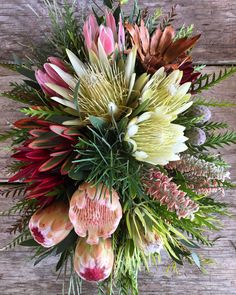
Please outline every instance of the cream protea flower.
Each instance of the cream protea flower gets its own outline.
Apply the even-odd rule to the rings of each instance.
[[[71,221],[74,226],[75,231],[79,236],[84,237],[88,236],[87,241],[88,244],[96,244],[99,242],[99,238],[103,238],[105,239],[111,236],[111,235],[116,229],[119,223],[122,216],[122,209],[121,205],[119,201],[119,197],[115,190],[112,190],[111,195],[108,188],[101,184],[96,187],[88,183],[82,183],[77,190],[73,195],[70,204],[69,216]]]
[[[133,146],[133,155],[137,160],[147,162],[156,165],[166,165],[170,161],[174,161],[179,159],[178,153],[182,152],[188,148],[184,143],[187,139],[184,135],[184,128],[183,126],[171,123],[171,116],[165,113],[162,108],[156,108],[155,112],[146,112],[139,116],[134,118],[129,122],[127,130],[125,137],[125,141],[130,142]]]
[[[140,77],[139,81],[137,81],[135,87],[140,93],[140,101],[141,103],[145,101],[147,103],[146,110],[150,111],[154,111],[158,107],[162,107],[165,112],[166,113],[171,115],[173,121],[177,116],[178,114],[184,111],[189,108],[192,104],[192,102],[188,102],[191,96],[188,92],[191,85],[190,81],[181,85],[180,84],[183,74],[183,72],[177,69],[167,76],[163,66],[152,76],[147,83],[148,78],[147,73]]]
[[[103,48],[98,44],[99,49],[99,54],[98,58],[91,50],[90,55],[90,64],[85,64],[79,60],[77,56],[68,49],[67,53],[75,73],[74,77],[66,72],[54,64],[50,64],[51,68],[56,72],[63,81],[69,85],[70,89],[66,89],[56,84],[46,83],[46,86],[56,92],[61,97],[50,97],[54,100],[77,111],[83,119],[88,117],[90,115],[103,117],[107,118],[111,117],[111,113],[116,116],[117,116],[130,106],[130,97],[135,79],[134,69],[136,58],[136,49],[134,48],[129,54],[124,66],[118,67],[115,63],[111,64]],[[74,96],[76,92],[78,102],[75,102]]]
[[[111,273],[114,261],[114,257],[111,240],[109,239],[103,240],[102,238],[98,245],[91,245],[87,244],[85,239],[80,239],[76,247],[75,251],[74,262],[74,266],[75,270],[79,276],[83,279],[87,281],[102,281],[109,277]]]
[[[63,240],[69,234],[73,227],[69,219],[68,213],[69,209],[67,205],[62,202],[55,202],[45,208],[40,209],[33,214],[30,220],[29,224],[29,228],[32,235],[36,242],[40,244],[45,247],[51,247],[57,244]]]

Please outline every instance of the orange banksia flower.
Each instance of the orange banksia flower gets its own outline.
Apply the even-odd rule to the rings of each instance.
[[[183,78],[183,82],[192,81],[198,77],[199,73],[193,73],[194,69],[191,65],[191,57],[187,53],[188,50],[194,46],[197,41],[200,37],[200,35],[197,35],[191,38],[187,38],[187,37],[175,40],[175,32],[173,27],[171,26],[166,27],[163,32],[160,28],[157,28],[151,36],[148,29],[145,25],[143,19],[140,26],[129,24],[131,23],[126,24],[126,28],[130,35],[131,39],[132,45],[137,47],[139,60],[146,71],[153,74],[160,68],[164,66],[166,70],[172,70],[181,69],[184,73]]]
[[[119,223],[122,216],[122,209],[117,192],[114,190],[112,190],[111,195],[109,189],[105,186],[101,184],[96,187],[88,183],[83,183],[73,195],[70,204],[69,216],[72,223],[74,225],[75,231],[79,236],[84,237],[88,235],[87,240],[87,244],[96,244],[99,242],[99,238],[103,238],[105,239],[111,236],[111,235],[116,229]]]
[[[87,244],[85,239],[80,239],[75,250],[74,265],[75,270],[79,276],[83,279],[87,281],[102,281],[109,277],[111,273],[114,261],[114,257],[111,240],[109,239],[104,240],[102,239],[99,243],[95,245],[91,245]]]
[[[68,212],[68,207],[65,203],[61,202],[55,202],[45,208],[40,209],[33,214],[30,220],[29,224],[29,228],[32,235],[36,242],[47,248],[55,245],[59,243],[66,238],[67,235],[69,234],[73,227],[69,219]]]

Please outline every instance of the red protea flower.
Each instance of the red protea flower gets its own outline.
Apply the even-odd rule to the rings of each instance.
[[[61,201],[59,203],[58,201],[53,203],[46,208],[40,209],[33,214],[30,220],[29,224],[29,228],[32,235],[36,242],[47,248],[55,245],[59,243],[66,238],[66,237],[70,232],[72,230],[73,226],[70,221],[68,215],[68,211],[69,209],[67,205]]]
[[[83,279],[87,281],[102,281],[109,277],[111,273],[114,261],[114,257],[111,240],[107,239],[105,240],[101,239],[99,243],[95,245],[91,245],[87,244],[85,239],[80,239],[75,250],[74,265],[75,270],[79,276]]]
[[[179,218],[194,217],[194,213],[198,211],[199,207],[193,200],[186,196],[186,193],[178,189],[178,186],[173,182],[172,182],[170,178],[159,171],[154,169],[150,169],[149,172],[144,180],[145,185],[147,194],[154,199],[159,201],[161,205],[166,205],[169,211],[175,211]]]
[[[22,146],[18,147],[12,157],[19,161],[21,161],[23,164],[18,173],[17,173],[8,180],[13,181],[22,180],[26,183],[30,184],[27,189],[26,197],[38,199],[43,205],[47,204],[53,200],[52,198],[45,199],[48,193],[52,193],[55,188],[64,183],[64,178],[63,176],[67,174],[72,166],[72,161],[76,156],[73,150],[74,146],[77,142],[78,133],[77,129],[54,124],[54,123],[34,118],[28,118],[17,121],[14,125],[18,128],[28,130],[29,137]]]
[[[117,192],[113,189],[110,195],[110,191],[105,185],[93,186],[88,183],[83,183],[73,195],[71,199],[70,205],[69,216],[72,223],[74,225],[75,231],[79,236],[84,237],[88,235],[87,240],[87,244],[96,244],[99,242],[99,238],[103,238],[105,239],[111,236],[111,235],[116,229],[119,223],[122,216],[122,209]]]
[[[153,74],[160,68],[164,66],[167,71],[170,71],[178,69],[182,70],[184,73],[182,83],[191,82],[197,78],[198,74],[194,73],[194,69],[192,65],[191,58],[187,53],[188,50],[194,46],[197,41],[200,37],[200,35],[195,36],[191,38],[182,38],[174,41],[175,36],[175,32],[172,26],[168,26],[162,31],[161,29],[157,28],[151,36],[150,35],[148,29],[145,25],[143,20],[141,20],[141,26],[139,27],[130,23],[126,24],[126,28],[130,35],[132,44],[137,47],[139,60],[142,65],[147,72]]]

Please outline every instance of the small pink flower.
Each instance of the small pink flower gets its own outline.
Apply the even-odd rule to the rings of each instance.
[[[100,241],[99,244],[93,245],[88,245],[84,239],[80,239],[75,250],[74,265],[75,270],[79,276],[83,279],[87,281],[102,281],[109,277],[111,273],[114,262],[114,257],[111,240],[109,239]]]
[[[60,59],[56,57],[49,57],[48,60],[51,63],[45,63],[43,67],[43,69],[40,69],[35,72],[35,76],[44,93],[47,95],[52,96],[58,96],[58,93],[57,93],[48,87],[47,88],[46,83],[51,83],[66,88],[64,89],[69,89],[69,87],[67,83],[62,79],[52,67],[51,64],[55,65],[65,72],[68,72],[68,68],[64,62]]]
[[[87,243],[92,245],[99,243],[99,238],[103,238],[105,239],[111,236],[111,235],[116,229],[119,223],[122,216],[122,209],[117,192],[114,190],[112,190],[111,195],[109,189],[105,186],[101,184],[97,187],[93,186],[88,183],[83,183],[73,195],[70,204],[69,217],[74,227],[76,233],[81,237],[85,237],[88,235],[87,239]]]
[[[69,219],[68,212],[68,207],[65,203],[61,202],[55,202],[45,208],[40,209],[33,214],[30,220],[29,224],[29,228],[34,239],[37,242],[46,248],[51,247],[59,243],[66,238],[67,235],[69,234],[73,227]]]
[[[111,55],[114,51],[115,49],[115,45],[113,33],[111,29],[112,28],[106,27],[105,28],[102,24],[100,27],[99,39],[103,47],[105,52],[107,55]]]
[[[105,14],[106,22],[106,26],[111,29],[114,37],[115,41],[117,41],[117,28],[115,19],[112,13],[110,12],[109,14],[106,10],[106,16]]]
[[[94,49],[93,43],[94,43],[96,39],[98,34],[99,28],[96,18],[92,13],[91,15],[89,15],[84,25],[83,30],[84,35],[85,39],[85,43],[88,49]]]

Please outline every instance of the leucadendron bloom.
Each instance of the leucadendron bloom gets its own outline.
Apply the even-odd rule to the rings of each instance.
[[[146,112],[139,116],[134,118],[130,121],[128,125],[127,130],[125,137],[125,141],[131,143],[133,147],[132,154],[137,160],[147,162],[154,165],[166,165],[170,161],[175,161],[180,159],[178,153],[185,151],[187,147],[184,142],[188,139],[184,135],[184,127],[180,125],[171,123],[172,119],[171,115],[165,113],[162,107],[154,109],[156,110],[152,112]]]
[[[75,270],[80,277],[84,280],[89,281],[102,281],[109,277],[111,273],[113,267],[114,261],[114,257],[111,240],[109,239],[105,240],[101,239],[99,243],[95,245],[91,245],[87,244],[85,239],[81,238],[78,243],[75,250],[74,262],[74,266]]]
[[[36,242],[47,248],[55,245],[59,243],[66,238],[67,235],[69,234],[73,227],[69,219],[68,213],[69,209],[65,203],[61,201],[62,202],[55,202],[45,208],[40,209],[33,214],[30,220],[29,224],[29,228],[32,235]]]
[[[108,239],[118,226],[122,215],[122,209],[117,192],[113,188],[111,192],[109,188],[102,184],[95,186],[89,183],[82,183],[72,196],[70,204],[69,217],[74,227],[76,233],[81,237],[87,237],[87,243],[92,245],[99,243],[99,238]]]

